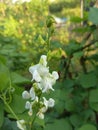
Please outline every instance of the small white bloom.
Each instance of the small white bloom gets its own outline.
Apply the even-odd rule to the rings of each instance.
[[[53,76],[56,81],[59,77],[58,73],[55,71],[52,72],[52,76]]]
[[[21,130],[26,130],[25,121],[23,120],[19,120],[15,123],[17,123],[17,127]]]
[[[24,91],[22,94],[22,97],[25,99],[29,99],[30,97],[32,101],[33,100],[35,99],[35,94],[33,86],[28,93],[28,91]]]
[[[44,119],[44,115],[40,110],[37,114],[37,115],[40,119]]]
[[[29,116],[32,116],[33,112],[32,108],[33,104],[32,102],[27,101],[25,107],[27,109],[29,109],[29,113],[28,111]]]
[[[30,96],[29,92],[25,91],[22,93],[22,97],[25,99],[29,99],[30,97]]]
[[[36,96],[34,102],[38,102],[38,96]]]
[[[39,63],[46,67],[47,65],[47,56],[46,55],[42,55],[40,59],[40,62]]]
[[[30,94],[31,100],[34,100],[36,96],[35,95],[35,94],[33,86],[30,90]]]
[[[48,108],[48,101],[44,96],[43,99],[45,101],[43,101],[46,108],[47,110]]]
[[[45,97],[43,97],[44,101],[44,106],[45,104],[46,109],[48,109],[48,107],[53,107],[55,103],[54,99],[50,98],[48,101]]]
[[[39,64],[37,64],[33,66],[29,67],[29,71],[32,75],[32,80],[31,81],[35,80],[37,82],[41,82],[41,81],[43,78],[44,77],[48,75],[49,71],[49,67],[47,67],[47,60],[46,62],[47,58],[45,55],[42,55],[40,59],[40,60]]]
[[[25,107],[26,109],[30,109],[31,103],[28,101],[27,100]]]
[[[41,81],[40,85],[41,83],[42,91],[43,93],[48,92],[50,90],[54,91],[53,87],[52,87],[54,84],[55,83],[55,79],[50,76],[50,73],[47,77],[43,77],[45,78]]]
[[[53,107],[55,103],[55,100],[51,98],[48,100],[48,107]]]
[[[33,80],[37,81],[35,82],[40,82],[41,80],[41,79],[40,75],[37,70],[35,70],[33,74]]]

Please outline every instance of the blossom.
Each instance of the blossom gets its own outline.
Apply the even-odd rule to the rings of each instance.
[[[32,116],[33,112],[33,108],[32,110],[33,105],[37,103],[38,101],[38,97],[36,96],[34,101],[30,102],[31,101],[26,101],[25,108],[30,110],[28,112],[29,116]]]
[[[37,115],[40,119],[44,119],[44,113],[40,110],[37,114]]]
[[[27,109],[29,109],[28,115],[29,114],[31,117],[33,113],[32,109],[33,103],[28,101],[27,100],[25,107]]]
[[[43,98],[45,107],[48,109],[48,107],[53,107],[55,103],[54,99],[50,98],[48,101],[44,96]]]
[[[32,116],[33,115],[33,111],[36,110],[36,106],[37,107],[37,111],[38,110],[36,114],[40,119],[44,119],[44,114],[48,109],[49,108],[53,107],[55,103],[54,99],[50,98],[49,99],[48,101],[45,97],[40,97],[43,95],[41,94],[46,92],[46,93],[50,90],[54,91],[53,85],[57,82],[56,81],[59,77],[58,73],[55,71],[54,70],[51,74],[49,71],[49,67],[47,65],[47,57],[46,55],[42,55],[39,61],[39,63],[33,66],[29,67],[29,71],[32,75],[32,80],[30,81],[34,81],[33,83],[33,87],[30,87],[32,88],[28,91],[24,91],[22,94],[22,96],[24,99],[28,99],[30,100],[26,101],[25,108],[29,110],[28,111],[29,116]]]
[[[41,64],[36,64],[38,65],[31,66],[29,69],[29,71],[32,75],[32,80],[31,81],[35,80],[36,82],[40,82],[44,76],[45,77],[49,72],[49,68],[44,66]]]
[[[40,59],[40,62],[39,63],[46,67],[47,65],[47,56],[46,55],[42,55]]]
[[[55,70],[54,72],[53,70],[52,75],[55,80],[59,79],[59,76],[57,72]]]
[[[54,99],[50,98],[48,101],[48,107],[54,107],[55,102]]]
[[[49,89],[50,91],[50,89],[54,91],[53,87],[52,87],[55,83],[56,81],[59,77],[58,73],[55,71],[53,71],[51,75],[51,73],[49,73],[49,67],[47,67],[47,56],[43,55],[42,55],[38,64],[35,65],[30,67],[29,70],[32,75],[32,80],[30,81],[34,81],[35,80],[38,84],[38,88],[40,88],[41,89],[43,93],[48,92]]]
[[[33,86],[28,93],[28,91],[24,91],[22,94],[22,97],[25,99],[29,99],[30,97],[32,101],[33,100],[35,99],[35,94]]]
[[[48,101],[44,96],[43,99],[44,100],[43,103],[44,106],[41,108],[40,109],[38,113],[37,112],[37,116],[41,119],[44,119],[44,114],[48,109],[49,107],[53,107],[55,102],[54,99],[50,98]]]
[[[17,123],[17,127],[21,130],[26,130],[25,121],[23,120],[19,120],[15,123]]]
[[[42,92],[43,93],[48,92],[50,90],[54,91],[53,87],[51,87],[55,84],[56,80],[57,78],[58,80],[58,74],[59,73],[55,72],[56,77],[53,76],[55,75],[48,73],[47,76],[43,77],[43,78],[39,84],[38,87],[41,88]]]

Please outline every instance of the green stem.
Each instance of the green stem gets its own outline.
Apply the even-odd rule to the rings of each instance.
[[[5,97],[3,98],[4,97],[0,97],[4,102],[4,103],[10,111],[17,121],[18,120],[19,120],[17,116],[9,105],[6,101]]]

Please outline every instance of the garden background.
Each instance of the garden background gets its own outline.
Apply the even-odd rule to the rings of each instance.
[[[22,0],[15,2],[15,3],[10,0],[0,0],[0,130],[19,130],[17,126],[15,118],[2,98],[3,97],[12,110],[17,114],[20,119],[27,119],[27,112],[25,109],[25,102],[22,98],[21,93],[25,90],[29,90],[32,85],[31,80],[31,76],[28,70],[29,66],[33,65],[38,63],[41,55],[47,55],[48,59],[48,63],[50,71],[56,70],[59,75],[59,79],[53,87],[56,90],[50,94],[46,97],[51,97],[55,99],[55,104],[54,108],[50,109],[46,112],[44,120],[36,118],[33,129],[32,130],[72,130],[98,130],[98,0],[56,0],[52,1],[46,0],[32,0],[29,2],[22,2]]]

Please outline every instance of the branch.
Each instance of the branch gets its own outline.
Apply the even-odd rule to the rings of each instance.
[[[97,42],[98,42],[97,40],[95,41],[96,40],[92,40],[90,43],[82,47],[75,50],[71,53],[71,55],[72,57],[74,53],[81,51],[93,45]]]

